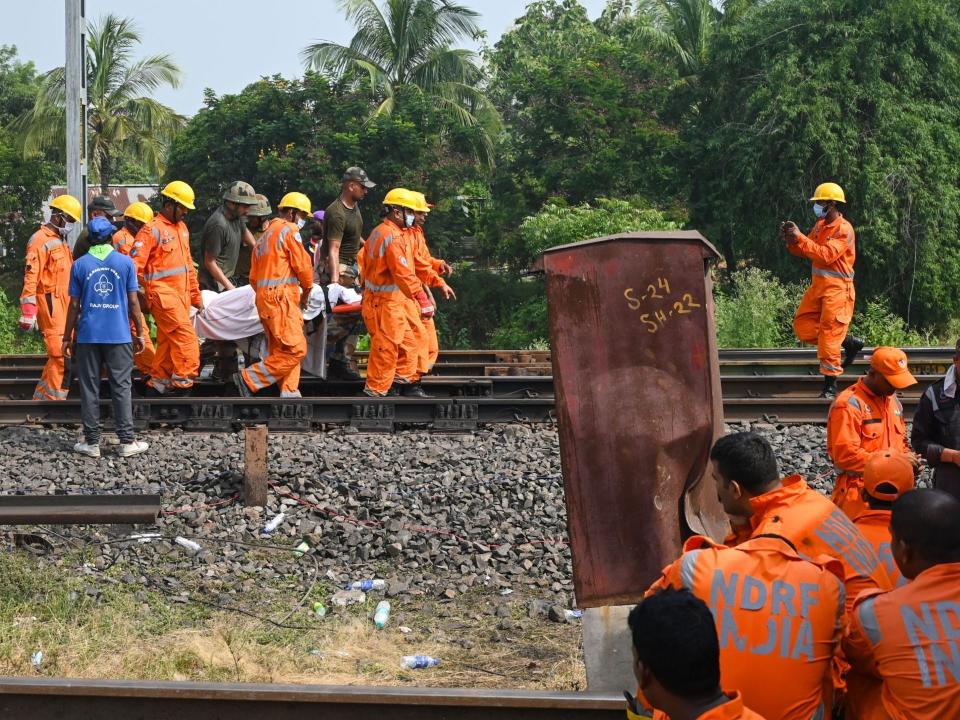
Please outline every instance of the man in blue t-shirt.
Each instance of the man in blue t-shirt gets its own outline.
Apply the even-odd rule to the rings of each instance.
[[[67,314],[63,343],[64,357],[73,358],[73,372],[80,385],[84,441],[76,444],[73,450],[91,457],[100,457],[99,441],[101,433],[99,404],[101,367],[105,365],[111,390],[114,421],[120,442],[119,456],[127,457],[144,452],[148,447],[148,443],[134,439],[131,392],[133,355],[144,350],[144,324],[137,297],[138,285],[135,265],[130,258],[114,250],[111,241],[116,227],[105,218],[95,218],[88,223],[90,250],[72,265],[69,287],[70,303]],[[130,329],[132,320],[138,337],[132,337]]]

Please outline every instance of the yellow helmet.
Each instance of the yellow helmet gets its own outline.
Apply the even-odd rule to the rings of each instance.
[[[195,198],[195,194],[192,188],[184,181],[176,180],[167,184],[161,191],[161,195],[171,199],[190,210],[195,210],[194,202]]]
[[[123,214],[127,217],[145,224],[151,222],[154,218],[154,214],[152,210],[146,203],[138,201],[128,205]]]
[[[73,196],[68,194],[64,194],[53,199],[50,204],[51,209],[55,209],[69,216],[75,221],[79,221],[82,217],[82,207],[79,201]]]
[[[302,211],[306,214],[311,214],[311,201],[305,194],[298,192],[289,192],[283,196],[278,206],[279,210],[288,207]]]
[[[828,182],[818,185],[813,195],[810,199],[812,201],[833,201],[845,203],[845,197],[843,189],[837,183]]]
[[[388,206],[398,206],[413,210],[417,210],[417,201],[412,192],[404,188],[394,188],[389,191],[384,198],[382,204]]]
[[[411,191],[411,194],[418,205],[413,208],[416,212],[422,212],[427,213],[431,211],[431,206],[428,204],[424,193],[416,191]]]

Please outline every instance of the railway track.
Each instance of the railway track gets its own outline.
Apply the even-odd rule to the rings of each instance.
[[[171,425],[196,430],[214,431],[230,429],[240,424],[266,422],[277,430],[305,430],[328,424],[349,424],[363,430],[390,430],[398,425],[423,424],[442,430],[469,430],[481,423],[525,421],[534,422],[552,420],[554,396],[548,351],[472,351],[443,352],[437,364],[438,375],[423,380],[431,399],[401,398],[376,399],[356,397],[362,386],[359,382],[323,381],[305,376],[302,380],[303,399],[281,401],[278,397],[237,398],[231,385],[209,381],[199,382],[191,397],[135,399],[134,415],[139,427]],[[725,418],[729,421],[766,420],[783,423],[824,423],[830,402],[818,397],[823,379],[815,371],[815,351],[808,349],[773,350],[726,350],[721,352],[721,376]],[[41,355],[0,356],[0,398],[0,424],[40,423],[71,424],[79,421],[79,404],[75,400],[62,403],[35,402],[30,399],[43,364]],[[919,384],[900,395],[908,417],[913,416],[922,388],[939,378],[952,361],[953,348],[906,349]],[[841,388],[853,382],[868,366],[862,358],[840,382]]]
[[[135,720],[248,720],[253,717],[274,720],[342,720],[372,716],[386,720],[609,720],[624,717],[624,697],[611,694],[526,691],[342,686],[312,686],[100,680],[84,680],[0,677],[0,716],[7,718],[56,718],[60,720],[91,720],[111,717]]]

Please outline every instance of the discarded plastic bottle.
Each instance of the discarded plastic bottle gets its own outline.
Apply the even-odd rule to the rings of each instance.
[[[570,620],[582,618],[583,614],[583,610],[579,609],[565,609],[564,611],[565,619]]]
[[[327,608],[323,603],[318,601],[313,604],[313,610],[316,616],[320,619],[324,619],[327,613]]]
[[[346,585],[344,589],[351,590],[360,590],[364,592],[368,592],[371,590],[383,591],[386,587],[386,581],[382,579],[363,579],[365,580],[355,581]]]
[[[379,602],[376,608],[374,616],[374,623],[377,629],[382,629],[387,623],[389,619],[391,608],[390,602],[385,600]]]
[[[267,536],[275,530],[276,530],[283,521],[285,517],[285,512],[281,512],[273,518],[264,526],[263,531],[263,535]]]
[[[175,538],[175,543],[194,553],[200,552],[201,546],[197,543],[191,540],[179,536]]]
[[[303,556],[306,552],[310,550],[310,546],[306,541],[302,541],[299,545],[294,548],[293,553],[298,558]]]
[[[401,660],[401,668],[406,669],[423,669],[440,665],[441,661],[440,658],[435,658],[430,656],[418,655],[413,656],[403,656]]]

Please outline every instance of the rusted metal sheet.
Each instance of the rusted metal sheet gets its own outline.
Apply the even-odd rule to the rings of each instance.
[[[105,718],[148,720],[248,720],[253,717],[274,720],[335,720],[370,716],[386,720],[603,720],[624,717],[624,701],[620,694],[509,690],[482,690],[433,688],[281,685],[24,678],[0,678],[0,716],[7,718],[56,718],[60,720],[98,720]]]
[[[709,449],[722,428],[722,405],[712,297],[707,264],[717,256],[716,250],[698,232],[628,233],[550,249],[543,254],[549,308],[553,371],[577,604],[588,607],[636,602],[665,565],[678,556],[683,538],[692,532],[721,537],[727,526],[711,479],[707,478]]]
[[[108,185],[107,194],[111,199],[119,212],[123,212],[128,206],[134,202],[140,201],[149,203],[152,198],[158,193],[158,186],[144,185]],[[42,208],[45,217],[49,217],[49,202],[61,195],[66,194],[67,190],[66,186],[58,185],[52,187],[50,196]],[[101,195],[101,187],[97,185],[88,185],[87,192],[86,205],[90,204],[96,196]]]
[[[154,494],[132,495],[55,495],[51,496],[17,495],[0,496],[0,525],[53,524],[127,524],[154,523],[160,512],[161,496]]]

